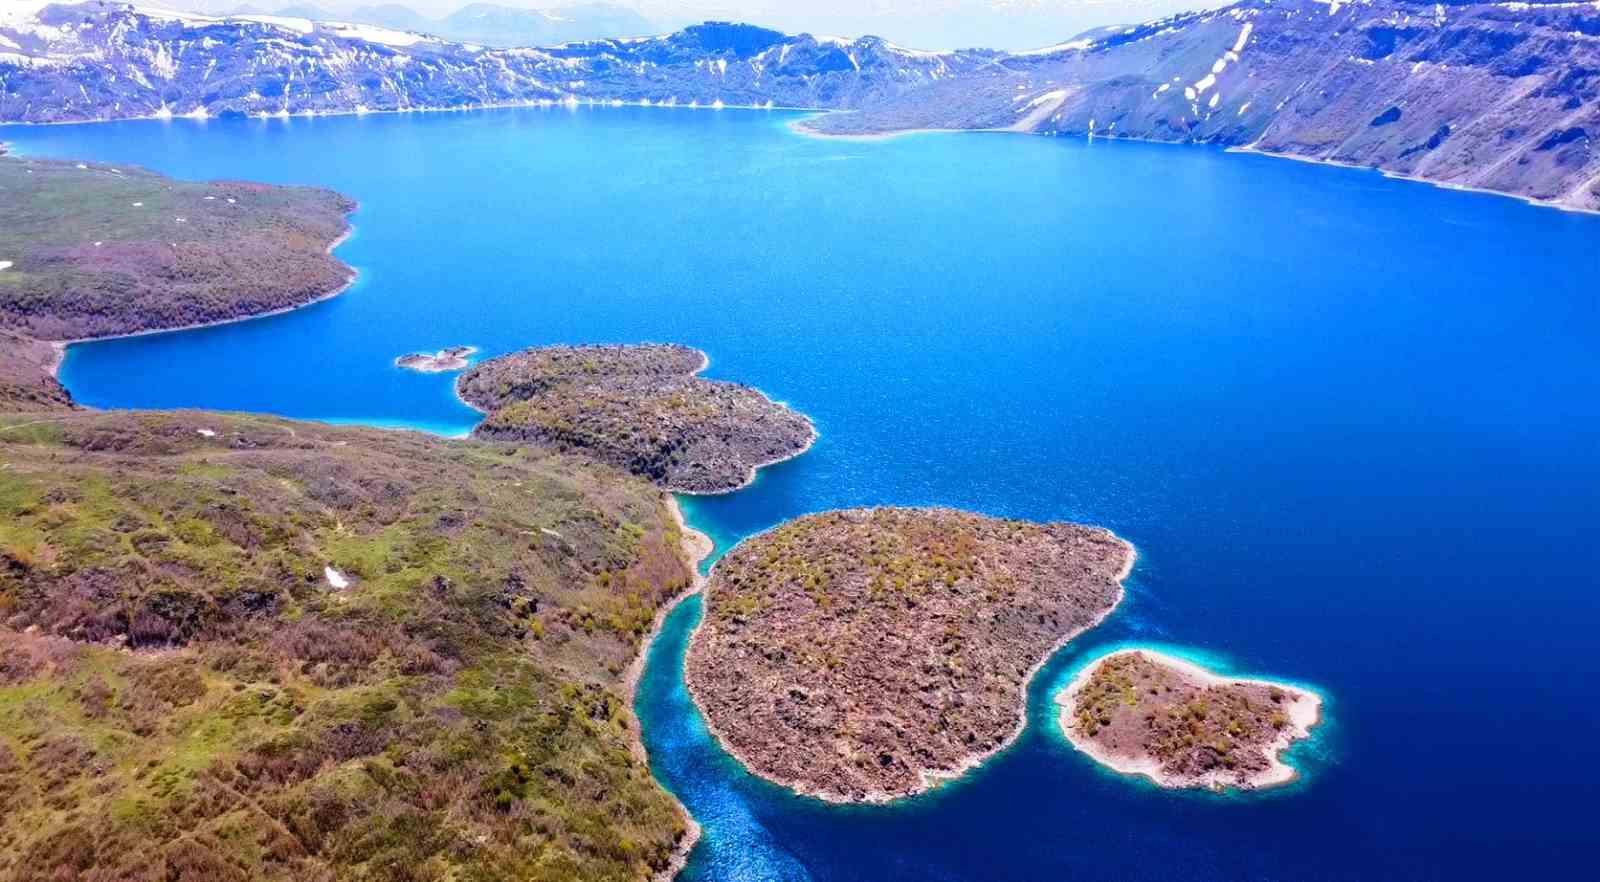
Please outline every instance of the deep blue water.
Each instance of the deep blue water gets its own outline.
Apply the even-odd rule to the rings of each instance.
[[[679,681],[681,650],[700,604],[678,608],[654,651],[638,704],[655,771],[707,827],[686,880],[1428,879],[1585,877],[1595,872],[1600,758],[1600,219],[1334,169],[1195,148],[967,134],[847,144],[795,137],[773,113],[608,110],[522,111],[308,120],[139,123],[3,131],[26,152],[140,163],[175,175],[325,184],[359,198],[358,235],[337,252],[362,272],[347,295],[290,315],[206,330],[73,347],[63,377],[81,400],[103,406],[201,406],[464,430],[474,419],[449,393],[450,380],[394,370],[396,354],[467,342],[491,354],[549,342],[684,341],[712,354],[711,376],[749,381],[814,416],[823,438],[807,456],[769,470],[746,492],[689,503],[690,519],[724,544],[796,514],[848,505],[940,503],[1005,515],[1102,523],[1137,543],[1142,556],[1124,607],[1046,667],[1030,691],[1030,727],[1016,747],[942,791],[891,807],[837,808],[795,798],[746,774],[710,743]],[[1309,683],[1330,698],[1331,722],[1296,758],[1305,778],[1278,792],[1233,797],[1169,793],[1098,770],[1064,743],[1049,712],[1052,693],[1088,654],[1126,642],[1175,644],[1228,669]]]

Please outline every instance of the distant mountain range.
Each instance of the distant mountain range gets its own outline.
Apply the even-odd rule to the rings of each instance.
[[[1443,183],[1505,192],[1569,207],[1600,209],[1600,161],[1593,139],[1600,131],[1600,7],[1595,3],[1424,4],[1394,0],[1247,0],[1226,9],[1089,32],[1059,45],[1029,52],[911,50],[871,36],[854,40],[786,34],[748,25],[711,22],[662,37],[599,40],[541,49],[494,49],[371,24],[335,24],[294,17],[205,17],[148,11],[115,2],[47,7],[29,18],[0,19],[0,121],[47,122],[153,116],[281,115],[473,107],[538,102],[791,107],[855,111],[812,119],[806,126],[827,134],[879,134],[911,129],[1003,129],[1030,133],[1202,142],[1378,168]]]
[[[539,46],[596,39],[654,34],[665,30],[630,7],[606,2],[572,3],[545,9],[535,9],[492,3],[470,3],[443,17],[433,19],[404,4],[392,3],[353,6],[307,3],[279,6],[269,1],[243,4],[226,0],[168,0],[151,7],[191,9],[217,17],[266,16],[309,19],[313,21],[364,24],[429,34],[450,40],[494,47]]]

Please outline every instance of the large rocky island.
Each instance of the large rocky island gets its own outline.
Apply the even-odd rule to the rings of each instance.
[[[722,744],[754,772],[807,794],[835,801],[879,801],[917,793],[968,768],[1008,743],[1023,725],[1024,686],[1052,650],[1101,620],[1118,602],[1135,553],[1130,545],[1103,529],[1067,524],[1035,524],[954,511],[885,508],[806,516],[745,541],[717,563],[708,581],[705,620],[694,636],[686,661],[687,685]]]
[[[1291,743],[1305,738],[1320,719],[1321,699],[1314,693],[1284,684],[1219,676],[1191,663],[1144,649],[1115,652],[1093,662],[1080,673],[1058,699],[1062,707],[1062,727],[1073,744],[1095,760],[1119,772],[1144,776],[1167,788],[1253,789],[1284,784],[1296,778],[1296,771],[1282,760],[1281,754]]]
[[[708,362],[703,352],[679,345],[648,344],[629,346],[555,346],[528,350],[486,361],[459,377],[457,387],[463,400],[489,414],[473,434],[487,440],[533,444],[585,454],[650,479],[665,489],[690,493],[717,493],[738,489],[753,480],[757,468],[797,456],[812,444],[817,434],[808,419],[749,387],[696,377]]]

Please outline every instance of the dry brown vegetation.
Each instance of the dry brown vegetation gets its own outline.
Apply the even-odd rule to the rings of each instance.
[[[14,332],[0,330],[0,412],[35,411],[69,409],[73,407],[70,396],[52,374],[57,355],[51,345]]]
[[[648,478],[667,490],[697,493],[726,492],[748,483],[756,468],[789,458],[807,449],[816,434],[808,419],[747,386],[695,377],[705,364],[704,354],[684,346],[647,344],[635,346],[558,346],[528,350],[490,360],[463,374],[457,385],[463,399],[489,414],[476,431],[476,437],[498,441],[528,443],[584,454]]]
[[[752,770],[802,791],[844,801],[907,795],[926,788],[925,771],[952,773],[1002,745],[1021,725],[1023,688],[1032,671],[1058,644],[1099,621],[1118,602],[1132,547],[1105,530],[1068,524],[1035,524],[948,510],[874,509],[802,517],[742,543],[718,563],[709,580],[705,621],[692,642],[686,665],[689,687],[720,737]]]
[[[684,820],[634,752],[636,728],[621,675],[658,608],[689,581],[676,525],[659,490],[611,468],[543,452],[452,442],[421,435],[196,412],[164,414],[86,413],[0,417],[0,879],[23,880],[613,880],[643,879],[666,864],[685,831]],[[330,566],[349,586],[338,590],[327,576]]]

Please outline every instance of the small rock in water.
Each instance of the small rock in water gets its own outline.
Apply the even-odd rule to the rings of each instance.
[[[478,351],[474,346],[457,346],[441,350],[433,354],[423,353],[411,353],[397,358],[395,364],[399,367],[426,373],[449,372],[464,370],[470,365],[469,357]]]

